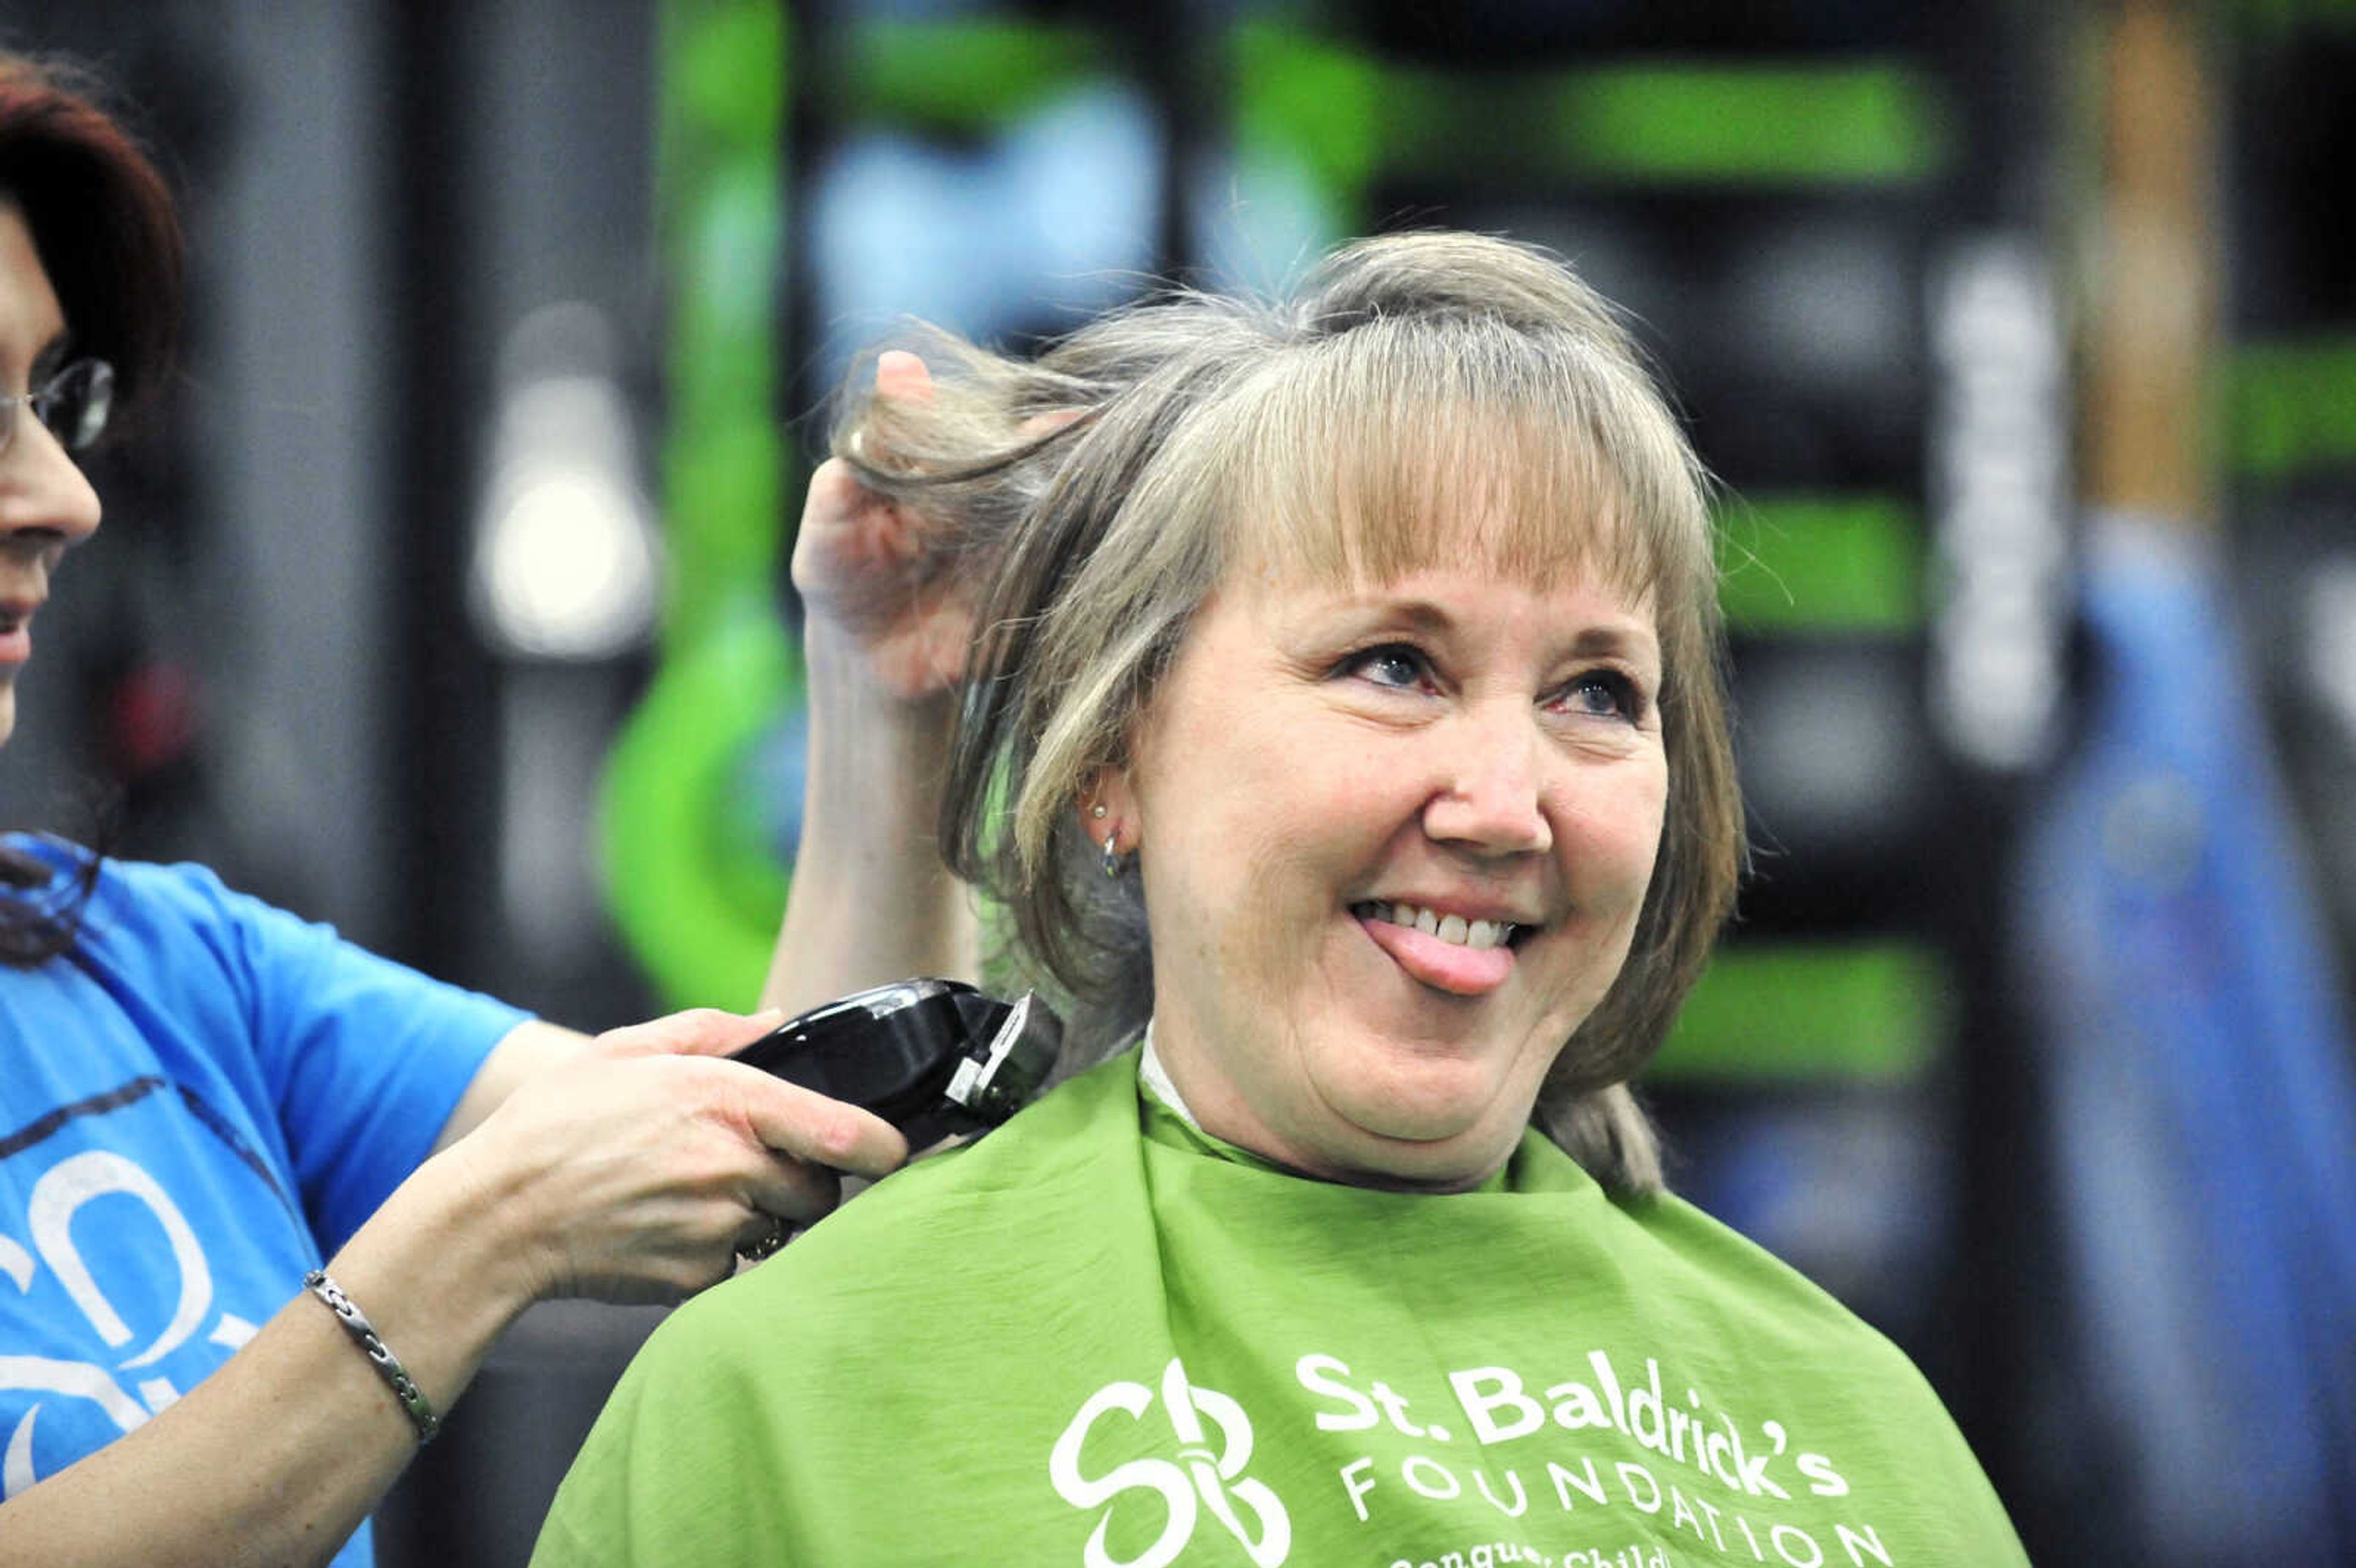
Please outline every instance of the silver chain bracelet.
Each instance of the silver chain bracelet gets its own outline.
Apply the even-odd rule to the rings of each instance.
[[[370,1321],[323,1269],[307,1272],[303,1282],[308,1290],[333,1311],[341,1326],[369,1360],[400,1402],[415,1430],[417,1443],[421,1447],[434,1439],[440,1428],[441,1419],[398,1357],[378,1334]]]

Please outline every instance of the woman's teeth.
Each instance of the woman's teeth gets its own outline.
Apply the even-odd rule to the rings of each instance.
[[[1455,915],[1438,915],[1431,910],[1401,902],[1372,901],[1358,906],[1359,913],[1416,930],[1449,944],[1481,951],[1506,944],[1518,928],[1511,923],[1465,919]]]

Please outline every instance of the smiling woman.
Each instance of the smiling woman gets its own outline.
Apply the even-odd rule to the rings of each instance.
[[[940,336],[881,356],[813,481],[796,555],[812,682],[812,788],[775,993],[814,996],[874,980],[862,942],[948,924],[920,836],[873,802],[937,796],[939,859],[1007,913],[1008,963],[1070,1004],[1064,1084],[975,1146],[894,1177],[772,1262],[672,1317],[632,1367],[561,1493],[537,1554],[543,1563],[1387,1562],[1537,1554],[1546,1561],[2019,1563],[2019,1545],[1959,1435],[1900,1353],[1800,1278],[1661,1189],[1657,1147],[1627,1083],[1657,1047],[1730,907],[1741,854],[1702,476],[1675,421],[1604,304],[1551,257],[1490,238],[1428,233],[1353,244],[1273,305],[1182,291],[1091,324],[1023,364]]]
[[[1656,701],[1660,663],[1648,610],[1587,583],[1546,592],[1484,571],[1428,570],[1355,592],[1321,589],[1247,570],[1200,611],[1121,764],[1106,766],[1095,793],[1115,830],[1135,838],[1154,955],[1154,1045],[1173,1085],[1207,1131],[1331,1180],[1451,1189],[1473,1187],[1503,1166],[1528,1122],[1543,1080],[1623,967],[1661,840],[1667,774]]]
[[[1520,983],[1478,1011],[1532,1009],[1527,1083],[1561,1142],[1614,1186],[1657,1185],[1653,1139],[1620,1083],[1655,1049],[1732,898],[1740,832],[1718,671],[1709,540],[1697,465],[1608,308],[1569,273],[1537,253],[1470,236],[1429,235],[1363,244],[1333,257],[1289,304],[1269,311],[1196,294],[1092,326],[1043,359],[1034,397],[1054,396],[1054,375],[1098,387],[1162,356],[1137,391],[1070,434],[1065,475],[1136,471],[1117,507],[1076,482],[1012,539],[1004,582],[1056,584],[1053,598],[1009,588],[984,611],[979,701],[950,788],[958,868],[1009,901],[1055,976],[1131,1033],[1150,1004],[1174,1083],[1188,1086],[1194,1020],[1166,1017],[1159,943],[1175,915],[1141,919],[1149,941],[1101,940],[1044,870],[1074,825],[1059,801],[1121,782],[1149,704],[1185,690],[1151,684],[1190,667],[1185,638],[1237,598],[1302,656],[1338,658],[1367,645],[1317,645],[1320,594],[1333,635],[1413,633],[1406,650],[1430,665],[1450,720],[1414,724],[1425,746],[1377,745],[1376,723],[1312,742],[1328,758],[1359,760],[1362,774],[1323,796],[1295,790],[1308,809],[1355,815],[1384,796],[1430,795],[1444,829],[1461,792],[1429,773],[1434,761],[1478,770],[1527,755],[1523,808],[1566,830],[1553,880],[1585,853],[1574,780],[1593,788],[1596,726],[1547,726],[1551,743],[1533,752],[1502,731],[1465,747],[1465,716],[1494,725],[1488,689],[1519,681],[1524,712],[1562,714],[1557,687],[1607,673],[1627,682],[1626,642],[1647,650],[1640,734],[1667,771],[1669,834],[1633,800],[1647,869],[1659,844],[1662,894],[1642,923],[1643,875],[1616,930],[1601,905],[1523,923],[1511,970],[1557,971],[1566,947],[1608,955],[1583,995]],[[1571,891],[1535,886],[1547,856],[1491,853],[1416,833],[1435,865],[1361,865],[1348,891],[1356,900],[1432,893],[1438,915],[1502,876],[1524,902]],[[1141,813],[1126,813],[1147,873],[1130,891],[1151,917],[1158,874],[1185,883],[1254,860],[1251,837],[1173,848]],[[1395,1148],[1414,1180],[1475,1182],[1500,1164],[1532,1103],[1495,1105],[1480,1158],[1464,1165],[1460,1148]],[[1005,843],[974,812],[1002,767],[1015,821]],[[1264,792],[1220,790],[1237,832],[1281,805]],[[1453,568],[1454,598],[1416,606],[1407,574]],[[1517,596],[1522,647],[1472,642]],[[1430,760],[1371,798],[1364,786],[1414,754]],[[1249,966],[1183,993],[1219,992],[1275,959],[1259,952]],[[1329,973],[1317,990],[1358,996],[1365,982]],[[1223,931],[1258,901],[1231,886]],[[1257,1017],[1290,1033],[1298,1021],[1290,1007]],[[1594,643],[1617,635],[1623,662],[1599,659]],[[1275,986],[1307,1000],[1307,968]],[[1232,997],[1220,1039],[1234,1039],[1240,1000]]]

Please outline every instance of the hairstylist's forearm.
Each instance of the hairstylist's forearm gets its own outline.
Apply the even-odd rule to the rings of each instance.
[[[0,1564],[7,1568],[127,1568],[164,1562],[220,1565],[326,1563],[380,1501],[417,1448],[412,1423],[382,1378],[326,1305],[289,1279],[287,1304],[223,1366],[144,1426],[0,1505]],[[423,1168],[328,1264],[328,1272],[369,1317],[437,1411],[446,1410],[473,1378],[492,1339],[531,1299],[518,1241],[478,1208],[459,1162],[436,1160]]]
[[[843,635],[814,621],[808,634],[810,716],[809,784],[800,844],[780,935],[760,1003],[798,1012],[861,987],[920,974],[970,979],[979,973],[979,933],[971,894],[940,862],[936,833],[947,763],[953,689],[910,701],[895,698],[873,682],[862,653]]]

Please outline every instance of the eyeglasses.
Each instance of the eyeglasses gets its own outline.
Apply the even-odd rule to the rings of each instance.
[[[0,395],[0,454],[13,446],[22,409],[27,407],[69,453],[80,453],[92,444],[104,430],[111,409],[114,387],[114,370],[105,360],[86,357],[65,366],[39,389],[22,395]]]

